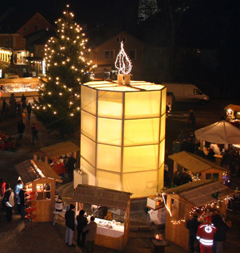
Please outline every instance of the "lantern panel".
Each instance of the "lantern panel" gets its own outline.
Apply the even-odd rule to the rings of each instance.
[[[133,193],[132,197],[134,198],[141,197],[146,197],[151,195],[155,195],[157,191],[157,170],[153,171],[149,171],[145,172],[142,171],[137,173],[124,173],[123,176],[123,191],[129,192]]]
[[[166,105],[167,93],[167,89],[166,88],[162,90],[162,94],[161,105],[161,115],[165,114],[166,112]]]
[[[97,91],[95,90],[82,85],[81,88],[81,110],[83,110],[93,114],[96,115],[96,103]]]
[[[164,163],[165,157],[165,139],[160,143],[160,147],[159,162],[159,166],[160,166]]]
[[[88,137],[93,140],[96,140],[96,117],[95,117],[90,114],[83,111],[82,110],[81,117],[81,133],[82,133]]]
[[[88,184],[90,185],[94,185],[94,186],[96,185],[95,172],[95,168],[92,166],[86,161],[85,161],[82,157],[80,161],[81,163],[81,170],[87,174],[88,176]]]
[[[119,92],[113,92],[99,91],[98,94],[98,114],[100,117],[115,118],[121,119],[122,118],[123,108],[122,101],[123,103],[123,94]]]
[[[95,142],[94,142],[82,134],[81,135],[81,157],[82,157],[86,160],[93,166],[95,166],[95,162],[96,154],[95,156],[96,150],[96,146]]]
[[[164,188],[164,164],[162,164],[158,170],[158,192],[162,191],[160,190]]]
[[[109,119],[103,118],[98,118],[98,143],[112,144],[121,146],[122,127],[122,121],[120,120]]]
[[[109,188],[115,190],[121,190],[121,178],[120,174],[116,173],[107,172],[98,170],[97,173],[97,186],[102,187]]]
[[[161,126],[160,130],[161,128],[160,135],[160,141],[164,139],[165,138],[166,128],[166,114],[164,114],[161,118],[161,123],[160,126],[161,124],[160,128]]]
[[[106,145],[99,144],[97,150],[97,168],[100,169],[117,172],[120,172],[121,170],[121,148],[119,147],[114,146]]]
[[[125,119],[143,118],[158,117],[159,117],[160,113],[160,97],[161,91],[152,91],[144,92],[140,91],[142,92],[126,92],[125,95]]]
[[[129,120],[125,120],[124,131],[124,146],[132,145],[147,144],[154,144],[158,143],[159,133],[159,118],[152,118],[154,119],[149,119]]]
[[[158,162],[158,145],[146,145],[146,146],[126,147],[124,147],[123,160],[123,172],[136,172],[153,170],[157,168]]]

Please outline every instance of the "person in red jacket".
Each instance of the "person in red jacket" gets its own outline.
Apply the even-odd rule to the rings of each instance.
[[[196,238],[199,240],[200,246],[200,252],[203,253],[211,253],[212,251],[214,234],[216,233],[217,229],[212,223],[211,225],[211,218],[209,215],[206,219],[206,223],[199,225]]]

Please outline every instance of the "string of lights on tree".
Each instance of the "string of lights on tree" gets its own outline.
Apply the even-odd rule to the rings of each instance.
[[[63,11],[63,17],[58,19],[55,23],[57,24],[56,36],[49,39],[44,49],[44,59],[46,67],[46,75],[41,79],[42,85],[39,91],[39,101],[35,101],[34,110],[36,117],[46,125],[51,123],[56,122],[55,128],[65,124],[72,125],[74,132],[78,126],[79,128],[80,114],[80,89],[81,84],[89,81],[91,72],[94,67],[91,61],[87,60],[90,50],[86,46],[87,41],[81,27],[73,20],[74,14],[68,10],[69,6],[67,4],[67,11]]]

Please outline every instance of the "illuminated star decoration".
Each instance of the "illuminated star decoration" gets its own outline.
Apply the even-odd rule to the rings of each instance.
[[[121,48],[116,58],[115,65],[116,69],[118,69],[118,74],[122,74],[126,75],[130,73],[132,69],[132,64],[123,47],[123,42],[121,42]]]

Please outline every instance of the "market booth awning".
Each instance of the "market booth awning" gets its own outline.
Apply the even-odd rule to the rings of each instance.
[[[21,178],[24,183],[24,184],[28,184],[39,179],[46,178],[52,179],[58,182],[62,182],[62,181],[58,175],[56,173],[51,167],[51,166],[41,161],[40,161],[27,160],[23,162],[18,164],[19,165],[15,165],[15,169],[17,170],[18,174]]]
[[[228,122],[223,120],[221,121],[220,121],[195,131],[196,138],[200,140],[207,141],[211,143],[222,144],[233,144],[240,143],[240,129],[239,129]]]
[[[191,153],[185,152],[187,151],[184,151],[176,153],[168,156],[170,159],[177,163],[181,166],[187,169],[193,173],[196,174],[196,173],[200,173],[202,172],[213,168],[221,171],[225,170],[224,168],[212,162],[197,155]]]
[[[72,153],[76,152],[80,150],[80,147],[76,145],[73,142],[69,141],[65,141],[67,142],[63,142],[59,143],[49,146],[38,149],[37,153],[40,152],[42,153],[49,158],[60,157],[58,156],[65,155],[71,153]]]
[[[100,187],[88,185],[78,185],[74,193],[73,201],[81,203],[98,205],[101,206],[105,206],[114,208],[118,209],[122,209],[126,210],[128,205],[128,202],[132,193],[124,192]]]
[[[165,192],[167,195],[172,194],[177,194],[183,198],[187,201],[192,205],[196,207],[200,207],[216,201],[216,199],[213,195],[219,192],[218,199],[223,199],[227,197],[230,197],[234,195],[235,191],[227,186],[220,182],[215,182],[211,180],[199,180],[201,181],[197,181],[186,184],[166,190]]]
[[[237,112],[240,112],[240,105],[228,104],[230,105],[228,105],[223,109],[226,110],[230,109]]]

